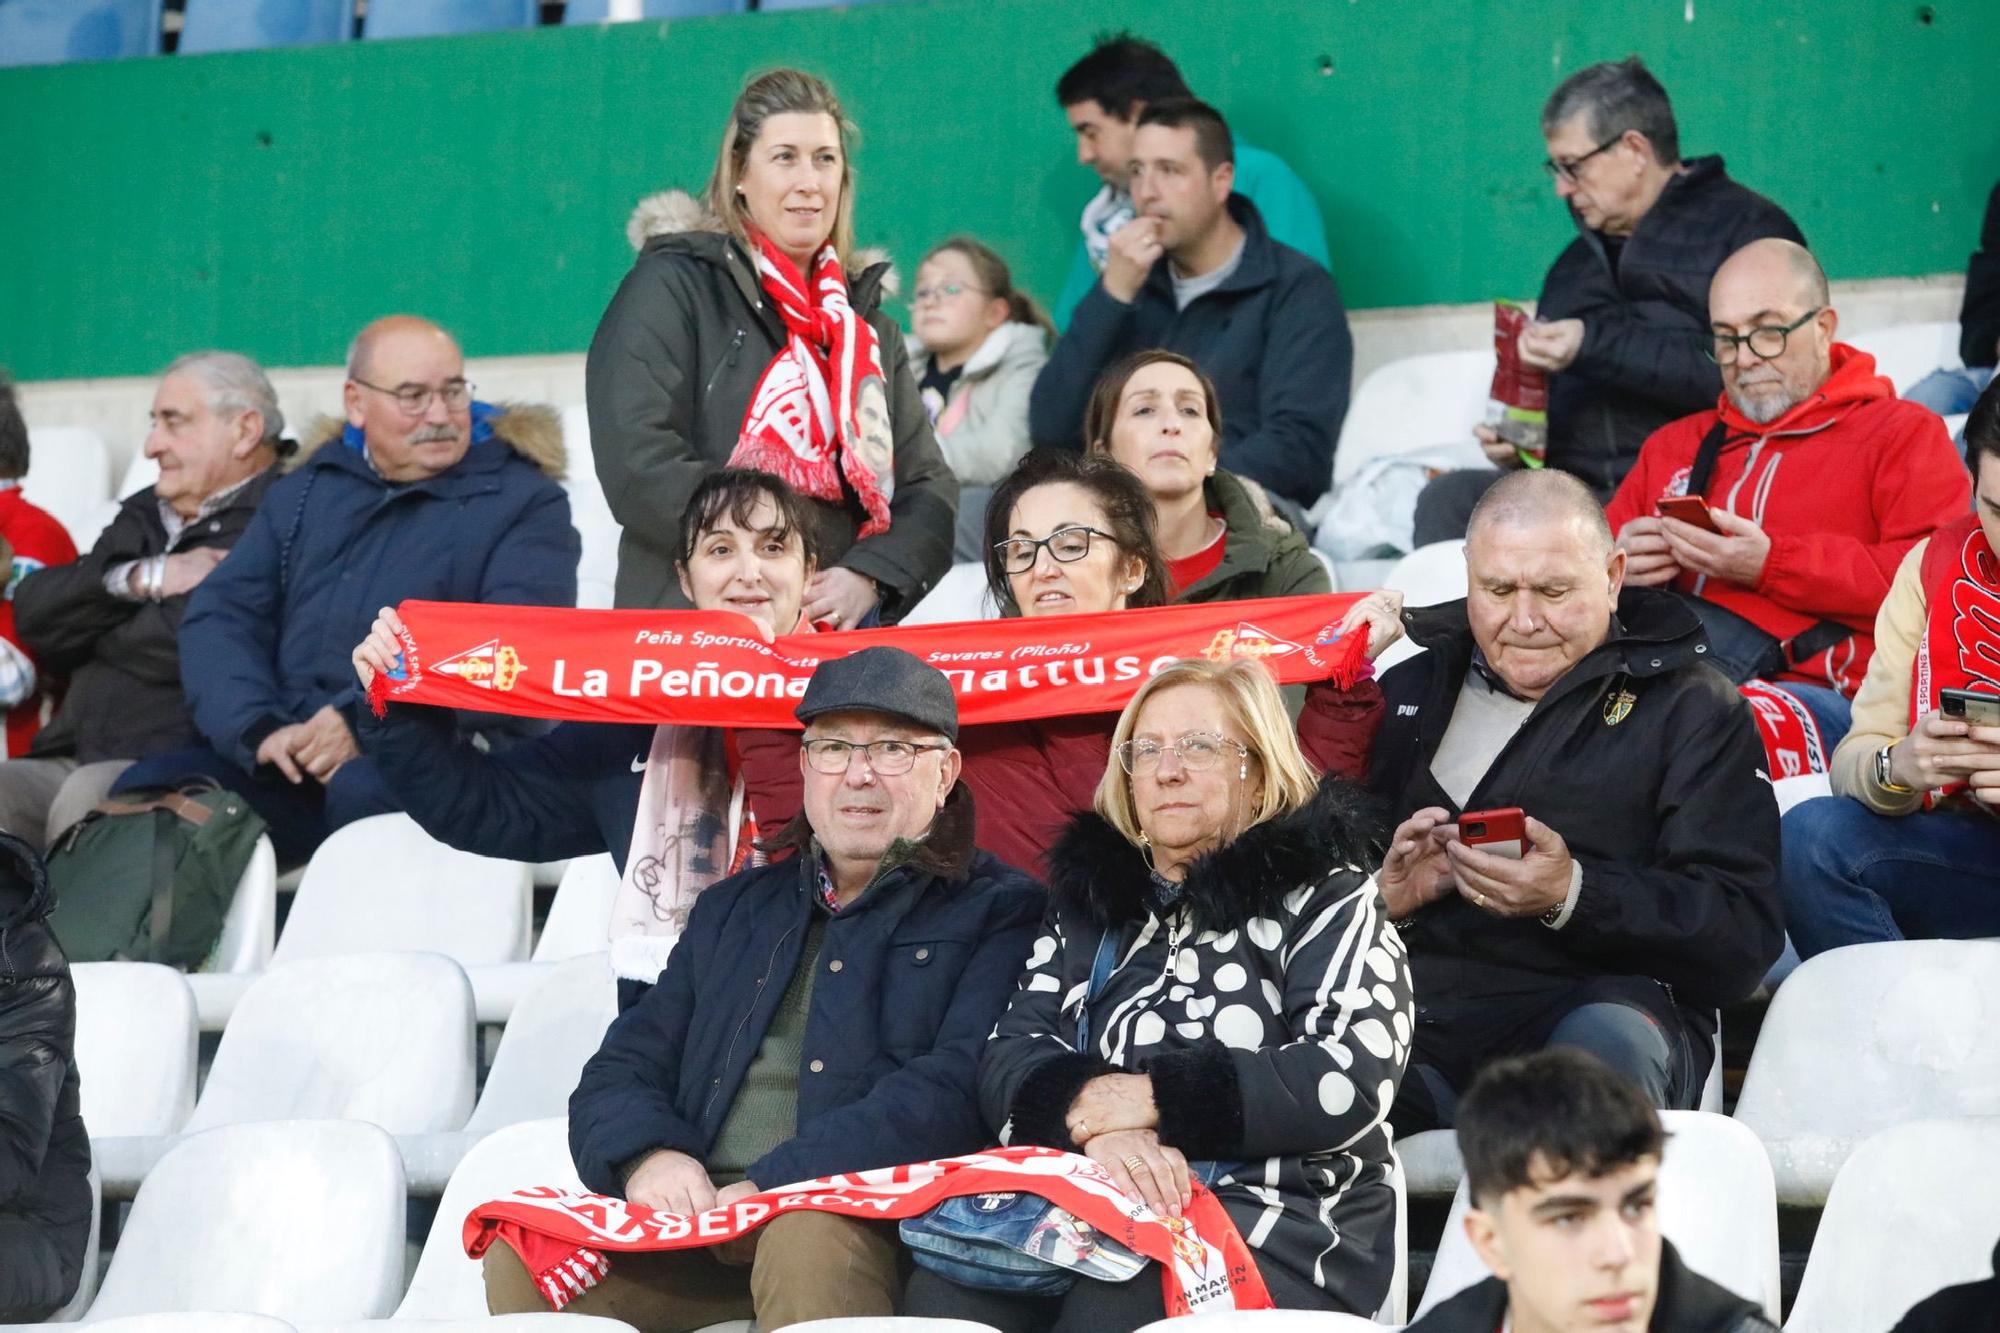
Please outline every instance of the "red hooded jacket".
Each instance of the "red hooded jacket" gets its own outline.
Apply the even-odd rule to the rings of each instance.
[[[1670,422],[1648,438],[1634,467],[1607,506],[1606,516],[1615,535],[1633,518],[1652,516],[1658,499],[1684,494],[1698,447],[1719,417],[1729,429],[1705,495],[1709,505],[1753,520],[1772,539],[1768,559],[1754,588],[1683,572],[1671,586],[1732,610],[1782,640],[1824,619],[1854,628],[1853,637],[1801,664],[1782,678],[1832,685],[1851,698],[1864,676],[1874,648],[1873,623],[1899,564],[1916,542],[1969,509],[1971,484],[1939,416],[1920,406],[1897,399],[1890,381],[1876,374],[1873,356],[1836,342],[1829,376],[1816,392],[1775,421],[1761,426],[1742,416],[1724,393],[1715,409]]]
[[[0,593],[0,636],[23,653],[29,652],[15,630],[12,593],[17,578],[44,567],[76,561],[78,553],[69,533],[54,516],[28,501],[16,485],[0,490],[0,535],[14,551],[13,570],[0,570]],[[33,693],[5,714],[5,757],[23,757],[52,709],[58,693],[47,681],[40,681]]]

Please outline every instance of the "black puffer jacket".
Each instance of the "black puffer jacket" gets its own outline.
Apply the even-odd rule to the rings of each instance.
[[[1663,1240],[1655,1308],[1648,1325],[1649,1333],[1777,1333],[1777,1327],[1767,1319],[1760,1308],[1688,1268],[1670,1243]],[[1498,1277],[1490,1277],[1443,1302],[1411,1326],[1408,1333],[1491,1333],[1503,1327],[1508,1308],[1508,1289]]]
[[[786,342],[782,319],[764,295],[749,257],[718,221],[684,193],[672,192],[643,203],[629,233],[640,254],[602,317],[587,356],[586,394],[595,466],[614,515],[622,525],[615,604],[638,609],[688,605],[674,572],[681,510],[701,479],[727,462],[737,446],[747,406],[769,363]],[[880,262],[850,275],[849,300],[879,338],[894,440],[894,483],[888,531],[857,542],[862,510],[851,494],[843,504],[819,502],[821,567],[842,566],[873,579],[883,589],[883,615],[892,621],[919,601],[950,566],[958,486],[937,445],[910,366],[903,332],[879,306],[891,266]]]
[[[78,1285],[91,1222],[90,1147],[79,1109],[79,1078],[74,1059],[75,994],[66,959],[43,920],[54,901],[41,860],[18,838],[0,833],[0,1324],[36,1320],[70,1300]]]
[[[1624,244],[1614,267],[1601,235],[1578,224],[1579,236],[1563,251],[1545,278],[1536,313],[1543,319],[1581,318],[1586,331],[1577,359],[1551,380],[1548,409],[1550,463],[1581,478],[1607,499],[1635,462],[1646,436],[1670,421],[1714,406],[1721,389],[1718,369],[1703,352],[1698,335],[1708,328],[1708,295],[1714,273],[1731,253],[1754,240],[1776,236],[1803,244],[1805,238],[1781,207],[1728,178],[1720,155],[1686,160]]]
[[[125,562],[207,547],[229,550],[242,536],[263,497],[282,474],[275,464],[250,480],[224,507],[187,525],[170,544],[154,490],[150,487],[129,498],[89,552],[70,564],[43,569],[25,578],[13,594],[17,631],[46,670],[69,675],[69,688],[54,717],[36,737],[29,754],[34,757],[70,756],[85,764],[111,759],[141,758],[193,744],[199,739],[183,695],[177,633],[191,593],[157,602],[123,600],[104,589],[105,572]]]
[[[1960,319],[1961,333],[1961,357],[1967,367],[1992,367],[2000,357],[2000,185],[1996,185],[1989,198],[1981,230],[1979,248],[1969,260]]]
[[[1780,822],[1763,748],[1747,705],[1724,676],[1706,664],[1700,622],[1678,598],[1658,590],[1626,588],[1609,639],[1577,664],[1547,692],[1474,790],[1463,809],[1518,806],[1559,833],[1584,871],[1572,918],[1558,931],[1534,919],[1497,919],[1452,894],[1400,922],[1420,994],[1524,993],[1590,976],[1644,976],[1663,982],[1697,1031],[1713,1033],[1715,1008],[1742,999],[1757,986],[1784,946],[1776,877]],[[1411,639],[1429,651],[1390,670],[1382,681],[1386,709],[1370,781],[1398,821],[1427,806],[1460,812],[1430,770],[1452,716],[1475,647],[1462,601],[1404,612]]]

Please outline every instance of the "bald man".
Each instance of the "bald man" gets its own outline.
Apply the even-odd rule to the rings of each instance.
[[[1701,624],[1684,603],[1662,590],[1628,586],[1627,565],[1588,486],[1564,472],[1510,472],[1481,498],[1467,535],[1468,599],[1406,612],[1411,639],[1428,651],[1390,670],[1382,681],[1386,710],[1369,781],[1400,822],[1376,881],[1408,947],[1419,1004],[1411,1063],[1390,1118],[1401,1134],[1452,1124],[1458,1094],[1490,1059],[1556,1045],[1586,1049],[1637,1082],[1657,1107],[1694,1107],[1714,1052],[1715,1009],[1749,995],[1783,947],[1777,896],[1778,814],[1750,708],[1703,658]],[[1511,820],[1482,813],[1517,807],[1525,814],[1517,841],[1499,845]]]
[[[550,408],[476,404],[457,341],[434,323],[408,315],[372,322],[352,342],[343,392],[345,422],[329,422],[306,446],[296,470],[271,489],[229,559],[206,576],[192,596],[179,634],[183,685],[202,744],[142,761],[122,775],[116,791],[206,779],[243,794],[266,820],[281,863],[300,864],[329,831],[359,817],[395,810],[396,802],[354,740],[357,696],[349,656],[381,608],[409,598],[555,606],[574,605],[579,542],[559,480],[565,468],[560,425]],[[501,738],[522,725],[493,717],[460,715],[459,731]]]
[[[1773,681],[1809,710],[1828,754],[1848,730],[1852,700],[1874,652],[1873,624],[1899,564],[1916,542],[1970,508],[1969,480],[1938,416],[1898,398],[1869,355],[1836,340],[1839,322],[1822,268],[1804,247],[1768,238],[1738,249],[1718,270],[1711,288],[1708,353],[1720,368],[1723,391],[1714,407],[1665,426],[1651,436],[1606,511],[1634,585],[1669,588],[1701,616],[1710,640],[1712,661],[1735,681]],[[1710,524],[1661,515],[1660,501],[1698,495]]]

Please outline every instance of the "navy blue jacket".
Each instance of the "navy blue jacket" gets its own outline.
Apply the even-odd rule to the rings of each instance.
[[[975,1151],[992,1141],[976,1099],[979,1056],[1019,980],[1043,908],[1044,893],[1026,874],[972,847],[973,802],[962,785],[949,800],[918,857],[881,875],[826,926],[801,1054],[797,1134],[748,1167],[748,1178],[769,1188],[823,1176]],[[687,928],[655,986],[613,1023],[570,1100],[570,1148],[582,1180],[592,1191],[623,1196],[622,1169],[652,1149],[676,1150],[705,1161],[798,963],[811,914],[819,911],[816,856],[802,854],[722,880],[698,895]]]
[[[608,852],[623,874],[655,726],[648,724],[563,722],[544,735],[485,752],[457,736],[448,710],[392,702],[381,719],[361,708],[356,737],[403,808],[429,834],[448,845],[503,859],[544,862]],[[778,831],[796,814],[800,803],[799,732],[737,731],[748,797],[762,828]]]
[[[367,633],[379,609],[408,598],[552,606],[574,606],[580,546],[563,489],[543,470],[560,475],[561,446],[551,418],[517,407],[494,418],[495,437],[472,445],[460,463],[431,479],[397,486],[377,477],[361,454],[336,440],[321,446],[270,492],[228,558],[203,580],[190,599],[180,632],[182,679],[195,726],[218,752],[248,771],[264,737],[331,704],[352,714],[359,694],[350,654]]]
[[[1168,259],[1160,258],[1130,306],[1115,300],[1099,281],[1077,307],[1031,391],[1030,436],[1038,447],[1081,449],[1084,413],[1097,380],[1108,367],[1133,352],[1160,347],[1189,356],[1215,383],[1224,425],[1219,465],[1308,507],[1329,486],[1336,442],[1348,406],[1353,342],[1337,287],[1325,268],[1305,255],[1271,239],[1254,205],[1242,195],[1231,195],[1228,208],[1246,234],[1240,265],[1218,288],[1177,309]]]

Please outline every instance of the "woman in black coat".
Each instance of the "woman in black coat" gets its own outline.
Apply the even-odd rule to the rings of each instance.
[[[876,615],[893,622],[918,601],[950,566],[958,487],[936,444],[899,328],[879,307],[890,265],[865,263],[852,244],[853,181],[846,148],[851,128],[827,84],[811,75],[782,68],[754,79],[735,102],[713,178],[700,202],[676,193],[642,205],[629,234],[641,253],[606,310],[588,352],[586,389],[595,464],[613,512],[623,526],[615,597],[620,607],[684,606],[672,569],[679,513],[702,476],[725,465],[770,470],[816,501],[824,563],[808,591],[806,616],[832,629],[858,628]]]
[[[77,1291],[92,1218],[90,1146],[79,1108],[79,1079],[73,1053],[76,1018],[75,993],[66,958],[43,920],[54,903],[43,863],[20,838],[0,832],[0,1324],[36,1322],[63,1306]]]

